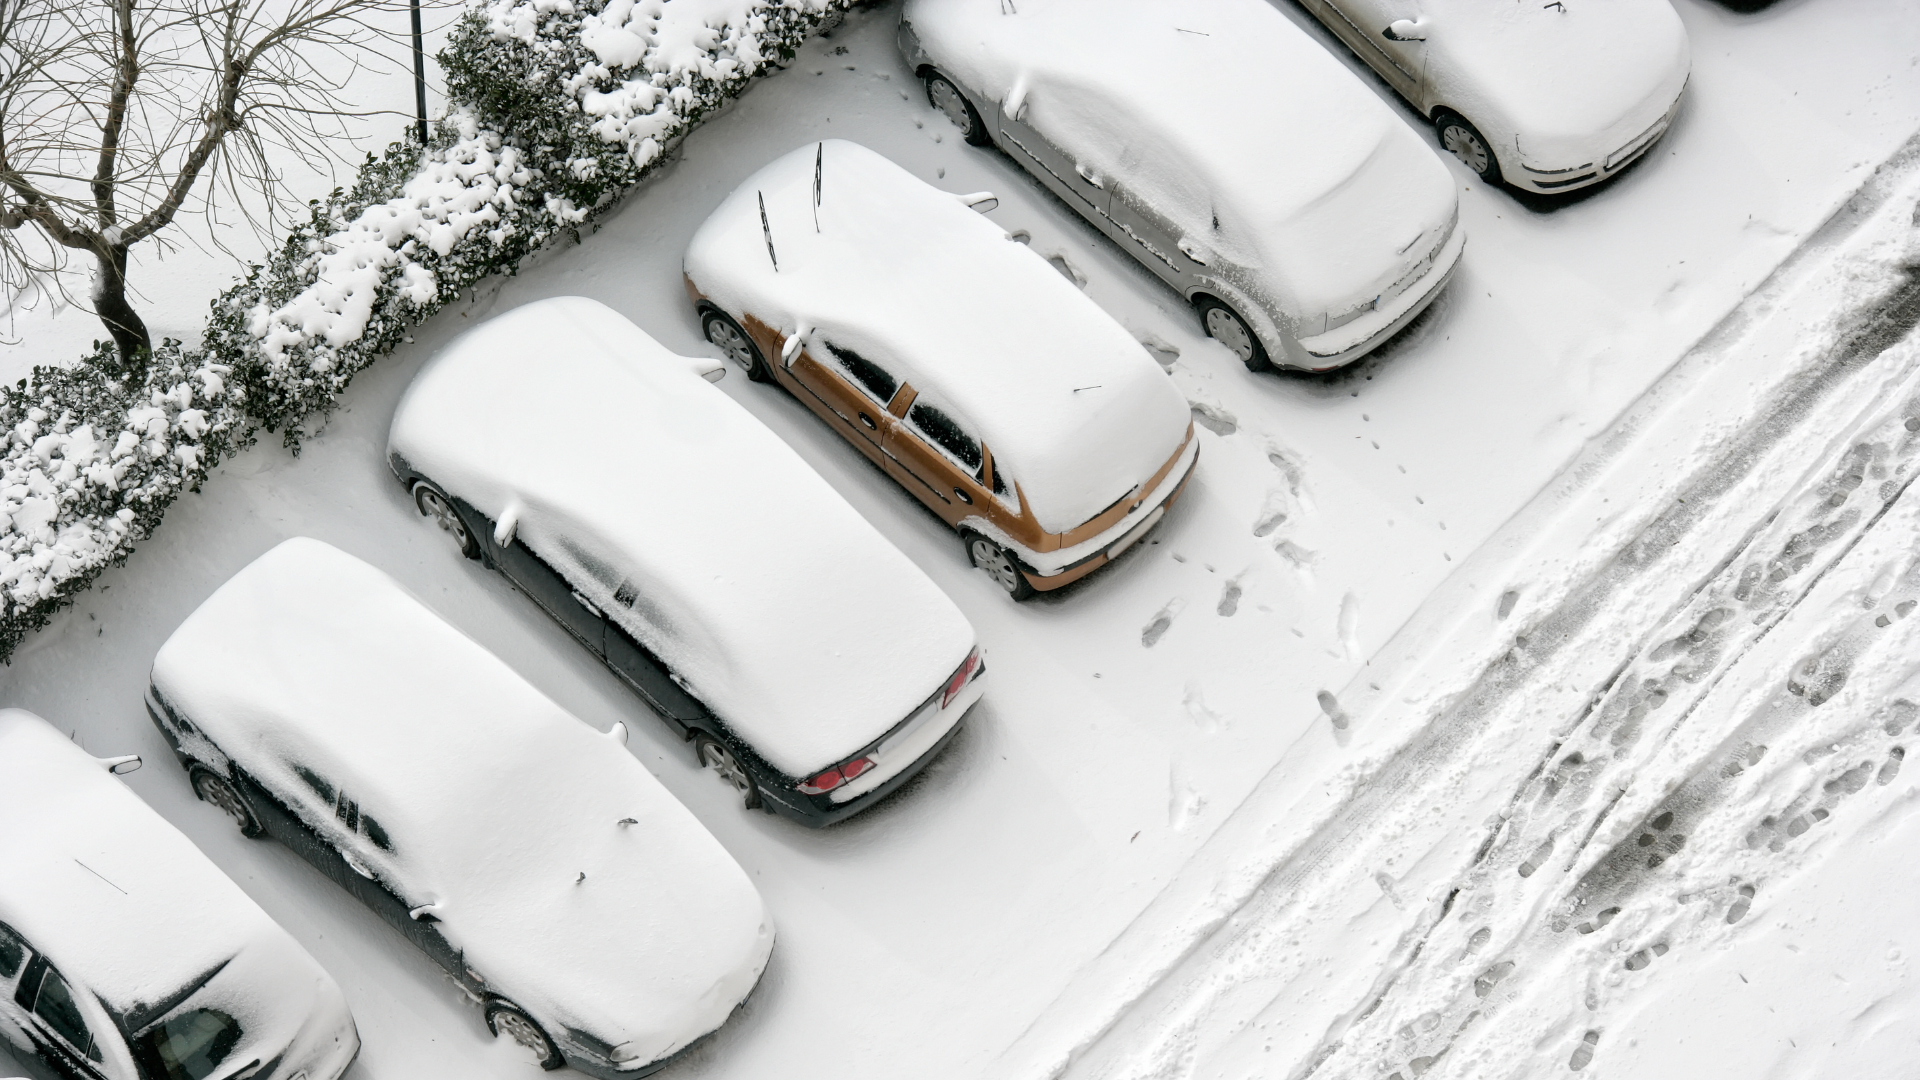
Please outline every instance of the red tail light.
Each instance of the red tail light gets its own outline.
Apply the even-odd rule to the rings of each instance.
[[[822,794],[832,790],[862,774],[873,766],[871,759],[866,757],[860,757],[835,768],[829,769],[799,784],[798,789],[803,793],[811,795]]]
[[[968,684],[980,666],[980,658],[977,646],[955,671],[943,688],[940,706],[944,710],[952,701]]]

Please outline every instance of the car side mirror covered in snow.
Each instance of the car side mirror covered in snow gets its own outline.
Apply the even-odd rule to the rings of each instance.
[[[996,208],[998,204],[997,196],[990,192],[978,192],[974,193],[955,196],[962,205],[969,207],[981,213],[986,213]]]
[[[1381,33],[1384,38],[1395,41],[1426,41],[1426,31],[1423,20],[1399,19],[1389,24]]]
[[[124,775],[136,771],[142,767],[143,761],[139,755],[124,755],[108,758],[95,758],[111,775]]]

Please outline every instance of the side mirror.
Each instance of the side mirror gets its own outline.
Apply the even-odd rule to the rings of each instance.
[[[724,378],[726,371],[725,365],[717,361],[705,359],[696,359],[692,365],[693,372],[708,382],[719,382]]]
[[[124,775],[136,771],[142,767],[143,761],[139,755],[125,755],[107,758],[95,758],[111,775]]]
[[[1426,41],[1426,33],[1421,21],[1401,19],[1392,22],[1382,32],[1382,36],[1388,40],[1399,41]]]
[[[978,192],[964,195],[956,195],[961,204],[982,213],[988,212],[996,208],[998,204],[997,196],[989,192]]]
[[[516,504],[510,506],[503,511],[496,525],[493,538],[498,546],[505,548],[512,545],[522,507]]]

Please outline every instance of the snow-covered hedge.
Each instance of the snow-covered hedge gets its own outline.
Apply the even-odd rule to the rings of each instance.
[[[441,55],[451,107],[428,151],[400,143],[365,164],[354,186],[320,203],[273,257],[215,300],[200,349],[165,343],[143,373],[122,373],[104,348],[74,369],[40,367],[18,386],[0,393],[0,660],[150,533],[175,497],[198,486],[219,461],[252,441],[259,427],[278,432],[295,452],[310,421],[325,416],[353,376],[400,341],[408,329],[490,274],[514,272],[523,258],[558,237],[570,236],[661,162],[673,143],[859,0],[481,0],[467,10]]]

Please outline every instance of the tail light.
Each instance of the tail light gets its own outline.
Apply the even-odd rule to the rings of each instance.
[[[943,710],[953,701],[968,684],[979,669],[981,661],[978,647],[975,647],[946,683],[942,691],[940,706]]]
[[[811,795],[822,794],[832,790],[862,774],[874,765],[869,757],[860,757],[839,766],[827,770],[799,784],[798,789],[803,793]]]

